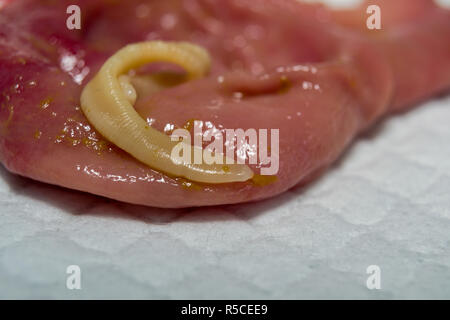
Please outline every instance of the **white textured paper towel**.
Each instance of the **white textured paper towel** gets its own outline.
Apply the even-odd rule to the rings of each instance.
[[[450,96],[427,104],[407,114],[386,120],[369,136],[359,140],[338,164],[315,183],[304,189],[295,189],[271,200],[253,204],[203,209],[167,210],[133,206],[20,178],[0,169],[0,298],[288,298],[450,298]],[[80,265],[82,290],[66,289],[66,268],[70,265]],[[368,290],[366,286],[366,267],[377,264],[381,270],[381,290]]]

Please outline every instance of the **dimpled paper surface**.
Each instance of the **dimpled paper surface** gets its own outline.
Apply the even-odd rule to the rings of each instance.
[[[450,298],[450,96],[427,103],[408,113],[385,120],[369,134],[359,139],[335,166],[316,182],[304,188],[296,188],[276,198],[259,203],[209,208],[170,210],[134,206],[21,178],[0,169],[0,298],[150,298],[197,299],[258,298],[269,299],[326,298],[388,299],[397,298]],[[81,290],[67,290],[66,285],[66,267],[77,264],[81,269]],[[377,264],[381,270],[381,290],[368,290],[366,268]]]

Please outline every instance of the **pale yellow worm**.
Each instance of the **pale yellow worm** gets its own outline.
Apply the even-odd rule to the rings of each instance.
[[[240,164],[225,165],[221,164],[194,164],[189,161],[178,162],[172,161],[171,156],[172,151],[179,142],[172,141],[169,136],[149,126],[144,119],[139,116],[133,106],[137,98],[137,94],[127,75],[128,71],[149,63],[162,62],[177,64],[185,69],[189,80],[201,78],[208,73],[210,65],[210,60],[208,52],[199,46],[183,42],[174,42],[152,41],[128,45],[120,50],[106,61],[98,73],[84,88],[81,97],[81,108],[92,125],[106,138],[114,144],[145,164],[154,169],[176,177],[183,177],[196,182],[215,184],[247,181],[253,177],[253,172],[248,166]],[[190,146],[192,155],[195,147]]]

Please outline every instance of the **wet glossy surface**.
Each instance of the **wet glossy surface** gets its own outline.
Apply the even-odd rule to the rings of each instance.
[[[334,16],[321,6],[305,6],[293,1],[195,1],[127,1],[125,5],[115,1],[74,1],[82,7],[85,22],[82,31],[69,31],[65,27],[67,1],[19,1],[14,1],[0,12],[0,86],[1,90],[0,129],[0,146],[1,160],[10,171],[39,180],[134,203],[165,207],[177,207],[233,203],[261,199],[276,195],[303,181],[334,161],[357,134],[387,111],[393,90],[397,86],[395,106],[400,108],[450,86],[450,45],[446,40],[450,31],[448,14],[434,9],[424,12],[422,23],[392,25],[384,37],[373,40],[337,26],[331,20]],[[163,175],[141,164],[103,139],[88,123],[79,109],[79,97],[82,85],[94,74],[109,55],[127,43],[155,39],[192,41],[208,48],[214,58],[213,71],[207,79],[192,82],[148,96],[139,98],[136,109],[156,129],[169,132],[195,118],[220,130],[227,128],[280,128],[280,171],[276,182],[263,187],[250,183],[215,186],[197,185]],[[352,14],[338,18],[352,22]],[[433,52],[419,49],[433,47]],[[410,97],[405,92],[415,92]]]

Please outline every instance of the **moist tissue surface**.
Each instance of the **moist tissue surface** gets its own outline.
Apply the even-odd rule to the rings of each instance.
[[[317,182],[303,189],[294,189],[274,199],[254,204],[234,205],[211,208],[168,210],[129,205],[86,194],[50,186],[12,175],[1,168],[0,191],[0,298],[278,298],[450,298],[450,197],[450,155],[449,142],[450,97],[433,100],[407,114],[385,121],[367,136],[357,141],[340,162]],[[82,270],[82,290],[66,290],[66,267],[77,264]],[[366,267],[377,264],[381,269],[381,290],[368,290],[366,286]]]

